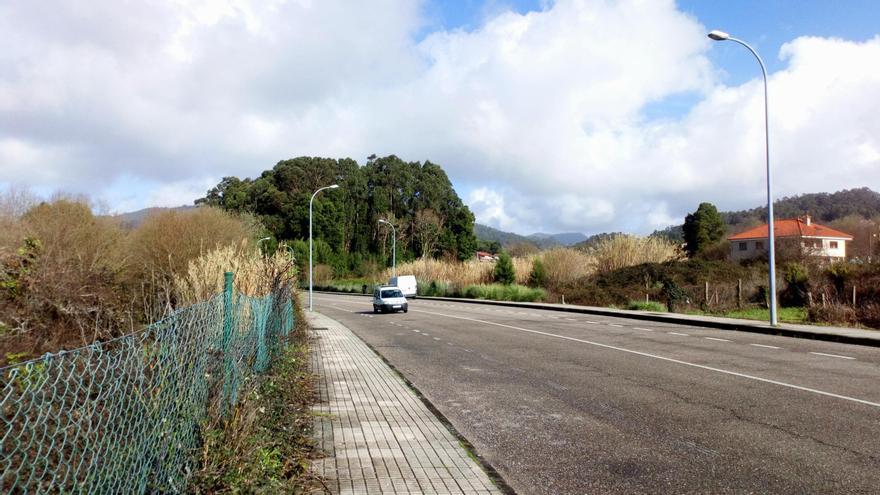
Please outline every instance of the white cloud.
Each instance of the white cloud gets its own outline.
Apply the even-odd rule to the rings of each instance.
[[[56,2],[50,10],[35,2],[15,0],[0,5],[0,172],[0,181],[93,192],[110,200],[112,208],[189,202],[225,175],[254,176],[283,158],[301,155],[363,158],[372,153],[394,153],[408,160],[429,159],[444,166],[454,182],[473,192],[466,199],[481,222],[516,231],[648,231],[679,220],[701,201],[712,201],[722,209],[751,207],[763,203],[763,104],[760,79],[728,87],[705,56],[711,46],[699,21],[678,11],[673,1],[560,0],[526,16],[493,8],[477,29],[432,32],[419,43],[412,37],[423,25],[420,2],[403,0],[373,2],[206,0],[195,2]],[[863,42],[804,37],[792,40],[779,51],[786,68],[771,75],[771,157],[779,195],[880,184],[880,65],[880,37]],[[648,120],[645,109],[684,94],[694,95],[700,102],[682,117]]]

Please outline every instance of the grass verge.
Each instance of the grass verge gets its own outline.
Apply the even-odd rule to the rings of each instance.
[[[201,454],[201,468],[193,477],[188,492],[197,494],[218,493],[301,493],[320,486],[320,481],[311,477],[308,472],[309,460],[316,455],[316,447],[311,437],[312,417],[310,407],[314,400],[313,378],[309,371],[309,350],[304,320],[300,312],[297,316],[297,327],[287,348],[282,351],[269,371],[261,377],[259,384],[243,395],[235,412],[225,424],[208,424],[203,433],[204,444]]]

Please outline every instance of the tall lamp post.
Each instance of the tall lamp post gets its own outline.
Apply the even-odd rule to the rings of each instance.
[[[313,289],[313,249],[312,226],[312,220],[313,202],[317,194],[323,190],[328,189],[335,189],[339,187],[336,183],[332,185],[323,187],[316,190],[311,197],[309,204],[309,312],[313,311],[313,299],[312,295]]]
[[[392,229],[393,235],[393,258],[392,273],[392,277],[396,277],[396,230],[393,224],[383,219],[379,219],[378,222],[380,224],[385,224],[389,225]]]
[[[768,218],[769,270],[770,325],[778,326],[777,311],[776,277],[775,270],[775,240],[774,213],[772,195],[772,177],[770,165],[769,136],[769,121],[767,79],[767,74],[765,66],[761,58],[755,50],[745,42],[731,36],[723,31],[714,30],[707,34],[710,39],[717,41],[732,41],[738,43],[748,49],[756,58],[762,71],[764,87],[765,147]]]

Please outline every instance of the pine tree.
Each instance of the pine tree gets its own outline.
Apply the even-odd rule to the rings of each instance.
[[[493,272],[495,282],[507,285],[512,285],[515,281],[515,270],[510,255],[505,252],[500,255]]]

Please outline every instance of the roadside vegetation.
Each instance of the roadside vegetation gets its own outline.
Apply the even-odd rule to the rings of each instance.
[[[296,326],[287,347],[257,384],[252,384],[240,400],[238,408],[226,422],[215,422],[205,426],[203,447],[200,453],[201,465],[190,484],[189,492],[200,494],[227,493],[308,493],[310,489],[319,490],[322,485],[320,480],[310,475],[308,471],[309,461],[319,455],[311,434],[313,416],[309,406],[315,402],[315,379],[309,370],[309,352],[307,328],[300,306],[296,305]]]

